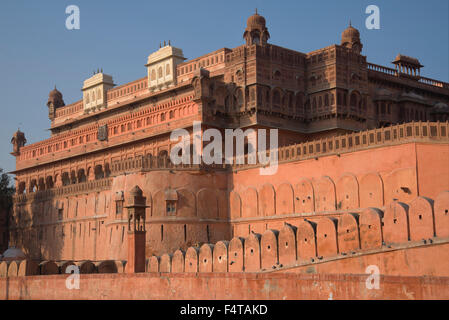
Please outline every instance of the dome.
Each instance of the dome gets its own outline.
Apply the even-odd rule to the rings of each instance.
[[[2,260],[12,261],[13,260],[22,260],[26,259],[26,255],[23,252],[23,251],[19,249],[14,247],[10,247],[3,253]]]
[[[349,27],[342,32],[342,39],[359,39],[360,37],[360,32],[350,24]]]
[[[19,129],[14,133],[13,138],[13,139],[20,140],[26,140],[25,137],[24,133]]]
[[[63,96],[61,92],[56,89],[56,85],[55,87],[51,92],[50,90],[47,106],[50,106],[51,103],[56,108],[62,106],[66,105],[65,104],[63,100]]]
[[[341,39],[341,45],[354,51],[360,54],[362,50],[363,46],[360,39],[360,33],[356,28],[352,27],[351,23],[350,21],[348,28],[347,28],[342,32]]]
[[[141,189],[136,185],[136,186],[131,189],[129,193],[130,193],[131,196],[136,197],[142,197],[143,193]]]
[[[270,35],[266,27],[266,21],[264,17],[258,14],[256,9],[255,13],[247,19],[247,26],[243,35],[243,37],[246,41],[247,45],[251,45],[255,44],[260,45],[265,45],[270,37]]]
[[[257,28],[261,28],[261,29],[265,28],[266,24],[266,22],[265,18],[257,13],[257,9],[255,13],[247,19],[247,28],[252,28],[250,29]]]

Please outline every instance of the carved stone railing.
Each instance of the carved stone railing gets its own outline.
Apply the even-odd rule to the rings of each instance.
[[[162,156],[156,157],[151,156],[147,157],[138,157],[114,162],[111,167],[111,174],[114,176],[120,175],[126,172],[142,172],[156,170],[223,170],[227,168],[227,164],[211,164],[209,165],[204,163],[198,164],[174,164],[171,162],[169,157]]]
[[[399,74],[397,70],[383,66],[371,63],[367,63],[367,66],[368,70],[379,72],[385,74],[391,75],[392,76],[399,77]],[[428,78],[420,76],[416,78],[418,82],[424,84],[436,87],[449,89],[449,83]]]
[[[388,145],[402,144],[408,142],[444,142],[449,143],[449,122],[410,122],[404,124],[364,131],[323,139],[316,140],[282,147],[277,150],[278,162],[283,162],[296,161],[325,156],[350,152]],[[234,162],[233,169],[240,169],[255,166],[262,166],[258,156],[246,155],[239,161],[244,164],[237,164],[234,157]]]
[[[96,192],[104,190],[108,190],[112,185],[112,178],[109,177],[101,179],[68,185],[30,193],[14,195],[13,199],[15,203],[28,202],[26,201],[42,200],[55,197],[59,197],[71,195],[75,194]]]

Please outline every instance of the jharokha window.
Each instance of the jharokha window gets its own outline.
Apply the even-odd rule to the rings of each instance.
[[[116,209],[115,207],[116,214],[121,214],[123,213],[124,203],[124,195],[123,191],[122,191],[115,193],[115,201]]]
[[[169,188],[165,190],[166,212],[167,215],[176,215],[177,204],[178,200],[178,195],[176,190]]]
[[[119,200],[117,201],[116,202],[116,214],[122,214],[123,212],[124,202],[123,200]]]

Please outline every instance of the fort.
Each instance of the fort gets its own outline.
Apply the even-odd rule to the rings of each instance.
[[[224,48],[187,61],[181,49],[165,44],[148,56],[146,77],[116,87],[111,76],[99,71],[83,82],[81,100],[65,105],[62,94],[56,88],[50,92],[47,104],[52,137],[26,146],[25,133],[17,130],[11,141],[16,162],[16,192],[7,232],[10,247],[0,261],[0,298],[8,299],[329,299],[449,299],[449,84],[421,76],[421,63],[416,59],[399,53],[393,61],[394,68],[369,63],[362,53],[363,46],[359,31],[351,25],[343,31],[340,43],[308,53],[302,53],[268,43],[270,36],[264,17],[256,13],[249,17],[243,34],[244,44],[232,49]],[[216,129],[223,137],[227,129],[278,129],[278,148],[268,150],[267,156],[278,161],[276,175],[263,175],[259,169],[266,167],[252,151],[256,146],[245,136],[243,161],[212,163],[173,163],[170,154],[177,142],[169,138],[175,129],[183,129],[204,149],[210,142],[202,137],[207,129]],[[65,284],[67,266],[78,265],[81,274],[80,289],[68,290]],[[381,286],[375,290],[366,285],[369,266],[377,266]],[[201,122],[199,133],[194,130],[194,122]]]

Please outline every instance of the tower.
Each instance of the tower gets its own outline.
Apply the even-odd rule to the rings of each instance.
[[[341,39],[341,45],[354,51],[360,54],[362,50],[363,46],[360,39],[360,34],[358,30],[356,28],[352,27],[351,22],[349,22],[349,26],[342,32]]]
[[[243,37],[246,41],[246,45],[251,45],[255,44],[260,45],[265,45],[270,37],[270,35],[266,26],[266,21],[264,17],[258,14],[256,8],[255,14],[249,17],[247,21],[247,26],[243,35]]]
[[[11,140],[11,144],[13,144],[13,151],[11,154],[15,156],[21,155],[20,154],[20,150],[26,143],[27,142],[25,136],[23,132],[22,132],[18,129],[14,134]]]
[[[145,220],[146,199],[143,195],[142,190],[136,185],[129,193],[128,203],[126,207],[128,212],[128,258],[126,268],[126,272],[129,273],[145,272],[145,243],[146,239]]]
[[[148,86],[151,91],[161,90],[176,85],[176,68],[178,64],[182,63],[185,59],[183,55],[182,49],[171,46],[170,41],[167,46],[164,41],[164,46],[157,51],[149,55],[146,66],[148,75]]]
[[[98,70],[93,76],[84,81],[82,91],[83,91],[84,113],[94,112],[102,109],[107,107],[106,103],[107,101],[106,96],[106,92],[114,87],[112,76],[103,73],[102,71]]]
[[[54,89],[55,90],[50,91],[49,96],[47,103],[47,105],[49,113],[49,119],[52,120],[54,119],[56,109],[65,105],[63,98],[62,93],[56,89],[56,85]]]

